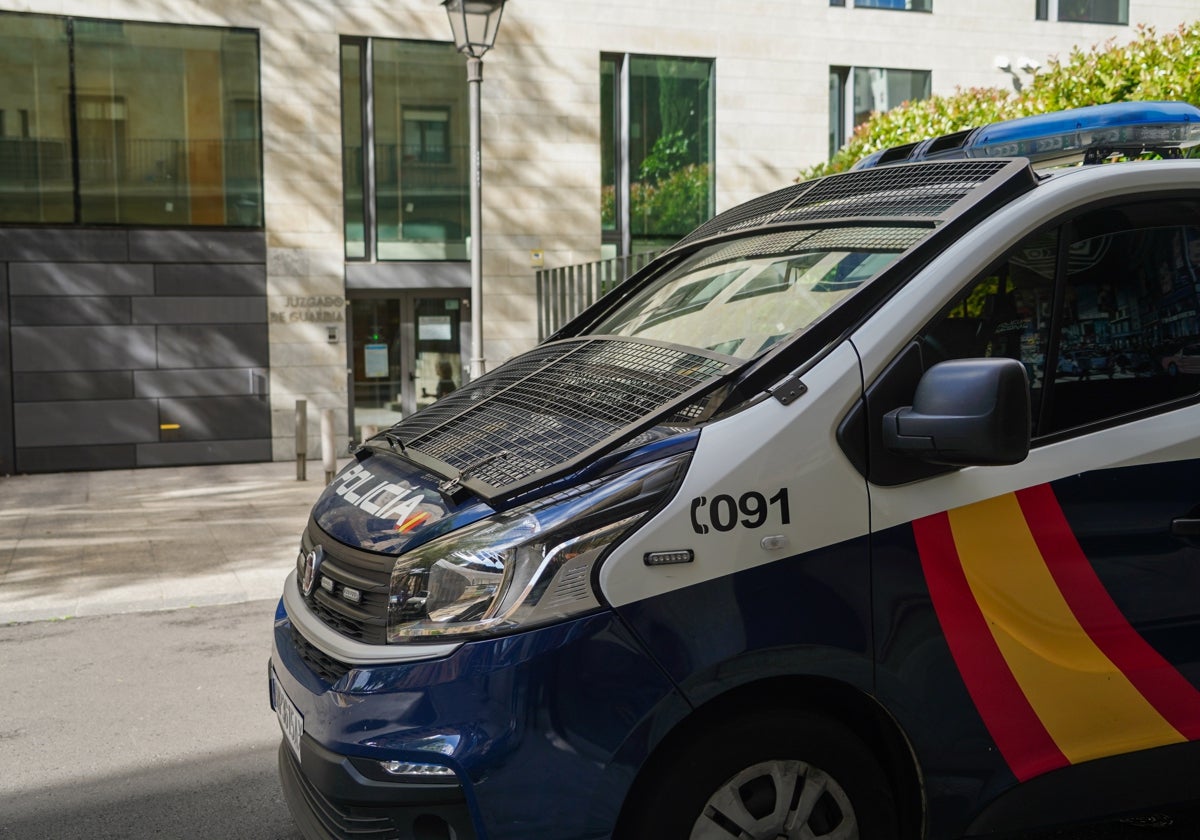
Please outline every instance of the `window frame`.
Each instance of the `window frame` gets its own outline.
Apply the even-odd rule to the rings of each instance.
[[[925,13],[929,14],[933,13],[933,0],[854,0],[854,8],[875,9],[893,11]],[[923,8],[913,8],[916,3],[922,4]]]
[[[264,194],[265,188],[262,118],[262,42],[259,30],[246,27],[103,18],[81,15],[64,15],[2,10],[0,20],[17,17],[59,23],[66,46],[64,71],[67,85],[61,92],[64,103],[65,143],[71,207],[70,219],[13,219],[3,224],[28,227],[66,227],[159,228],[265,230]],[[225,37],[232,34],[253,39],[255,74],[254,82],[256,130],[253,138],[255,174],[253,224],[238,222],[241,213],[231,211],[231,200],[246,191],[231,189],[228,169],[222,169],[221,194],[222,222],[201,221],[96,219],[87,217],[84,198],[89,189],[82,163],[81,105],[105,100],[114,105],[119,102],[124,113],[122,122],[127,124],[130,105],[128,92],[82,90],[78,84],[82,73],[77,52],[81,33],[89,31],[93,34],[109,29],[121,32],[126,26],[181,31],[205,31]],[[28,109],[16,109],[21,122],[18,133],[7,138],[42,142],[45,138],[31,135]],[[130,151],[128,144],[137,140],[127,138],[110,168],[115,173],[123,169]],[[229,133],[230,126],[226,121],[219,143],[226,144],[239,139]],[[184,98],[180,106],[186,109],[192,105]]]
[[[452,109],[450,105],[401,105],[401,142],[405,161],[411,164],[432,165],[448,165],[452,163],[452,146],[450,142],[452,131]],[[442,125],[443,141],[440,151],[435,152],[427,145],[428,127],[436,123]],[[416,127],[419,135],[416,145],[417,151],[415,157],[409,157],[411,147],[409,135],[410,124]],[[418,118],[418,116],[427,117],[436,113],[439,119]]]
[[[601,72],[600,85],[604,84],[604,64],[611,63],[613,68],[611,112],[604,114],[603,89],[601,93],[601,144],[605,142],[603,135],[611,128],[614,184],[613,189],[615,225],[609,229],[602,224],[601,238],[602,248],[613,251],[612,256],[629,256],[635,254],[633,229],[631,192],[635,177],[631,160],[631,94],[632,66],[636,60],[655,60],[705,62],[708,66],[708,113],[705,143],[709,151],[708,172],[708,215],[715,213],[716,176],[717,60],[713,57],[636,53],[618,53],[602,52],[600,56]],[[601,148],[602,191],[606,166]]]
[[[930,96],[933,89],[933,69],[890,67],[880,67],[860,65],[830,65],[829,70],[828,110],[829,116],[829,156],[832,157],[847,141],[857,126],[854,105],[856,94],[856,71],[869,71],[902,72],[912,74],[922,73],[926,75]],[[888,107],[895,107],[898,102]]]
[[[1117,19],[1097,19],[1090,16],[1064,16],[1064,3],[1074,0],[1035,0],[1035,21],[1051,21],[1063,23],[1075,23],[1092,24],[1106,26],[1129,26],[1129,0],[1112,0],[1118,4]],[[1094,2],[1094,0],[1085,0],[1085,2]]]
[[[341,149],[343,158],[343,252],[347,263],[383,263],[466,262],[469,231],[465,225],[469,191],[468,154],[464,113],[467,99],[466,66],[450,41],[364,36],[341,36],[339,43],[339,72]],[[391,218],[379,195],[387,188],[395,187],[399,198],[404,171],[421,172],[423,177],[443,177],[462,168],[461,182],[453,185],[459,189],[464,226],[462,238],[405,238],[406,210],[396,206]],[[380,124],[380,99],[393,93],[392,85],[380,79],[380,67],[392,61],[389,51],[405,46],[449,50],[462,76],[462,85],[454,88],[463,101],[417,98],[407,101],[384,99],[391,110],[382,128]],[[406,112],[445,112],[445,152],[436,159],[406,157],[408,122]],[[347,190],[347,120],[355,120],[362,146],[355,174],[362,187],[361,198]],[[355,89],[348,84],[347,50],[357,51]],[[352,239],[348,234],[350,223],[362,221],[362,239]],[[380,154],[381,137],[392,139],[388,127],[396,137],[381,147],[395,154]],[[380,233],[390,224],[398,231],[394,239]]]

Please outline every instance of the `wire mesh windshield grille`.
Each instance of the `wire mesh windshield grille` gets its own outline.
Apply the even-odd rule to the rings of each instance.
[[[683,416],[699,394],[737,364],[737,360],[657,344],[610,338],[568,340],[540,346],[396,425],[390,432],[401,439],[407,455],[418,461],[430,460],[458,474],[458,482],[488,499],[512,494],[590,453],[618,441],[626,431],[654,418]]]
[[[1002,172],[1013,167],[1013,160],[966,160],[874,168],[840,174],[786,188],[718,215],[682,240],[681,244],[715,235],[767,224],[841,219],[902,217],[935,221],[943,220],[962,202]]]
[[[828,228],[815,231],[803,242],[802,249],[814,251],[905,251],[930,234],[933,228],[923,226],[897,227],[854,226],[842,228]]]
[[[759,258],[792,253],[799,250],[802,243],[814,234],[812,230],[793,230],[734,240],[717,248],[711,254],[695,264],[691,269],[699,270],[709,266],[737,261],[744,258]]]
[[[690,268],[696,270],[749,258],[759,259],[810,252],[814,253],[834,251],[873,252],[903,252],[933,232],[933,226],[891,227],[851,226],[845,227],[780,232],[734,240],[717,248]]]

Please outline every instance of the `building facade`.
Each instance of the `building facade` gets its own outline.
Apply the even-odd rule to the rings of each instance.
[[[294,458],[298,400],[305,400],[310,453],[319,452],[317,413],[333,409],[340,447],[463,384],[471,354],[466,69],[438,0],[343,0],[334,4],[275,0],[0,0],[0,384],[0,474]],[[865,115],[908,99],[965,86],[1017,86],[1052,55],[1130,34],[1139,22],[1167,31],[1196,14],[1193,0],[701,0],[684,5],[669,0],[510,0],[495,48],[485,58],[482,106],[484,357],[491,367],[538,341],[535,270],[660,248],[713,213],[792,181],[800,169],[824,158]]]

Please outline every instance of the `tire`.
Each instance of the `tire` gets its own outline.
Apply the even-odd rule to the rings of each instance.
[[[893,792],[876,758],[860,738],[839,722],[809,712],[769,711],[706,728],[644,777],[645,788],[619,835],[630,840],[732,840],[737,837],[758,840],[895,840],[899,835]]]

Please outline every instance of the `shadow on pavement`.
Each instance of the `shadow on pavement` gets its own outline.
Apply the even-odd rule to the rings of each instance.
[[[26,840],[84,840],[160,838],[242,838],[246,840],[301,840],[283,801],[276,771],[276,743],[242,751],[215,754],[138,771],[0,798],[0,838]],[[77,756],[82,776],[86,770],[87,756]]]

